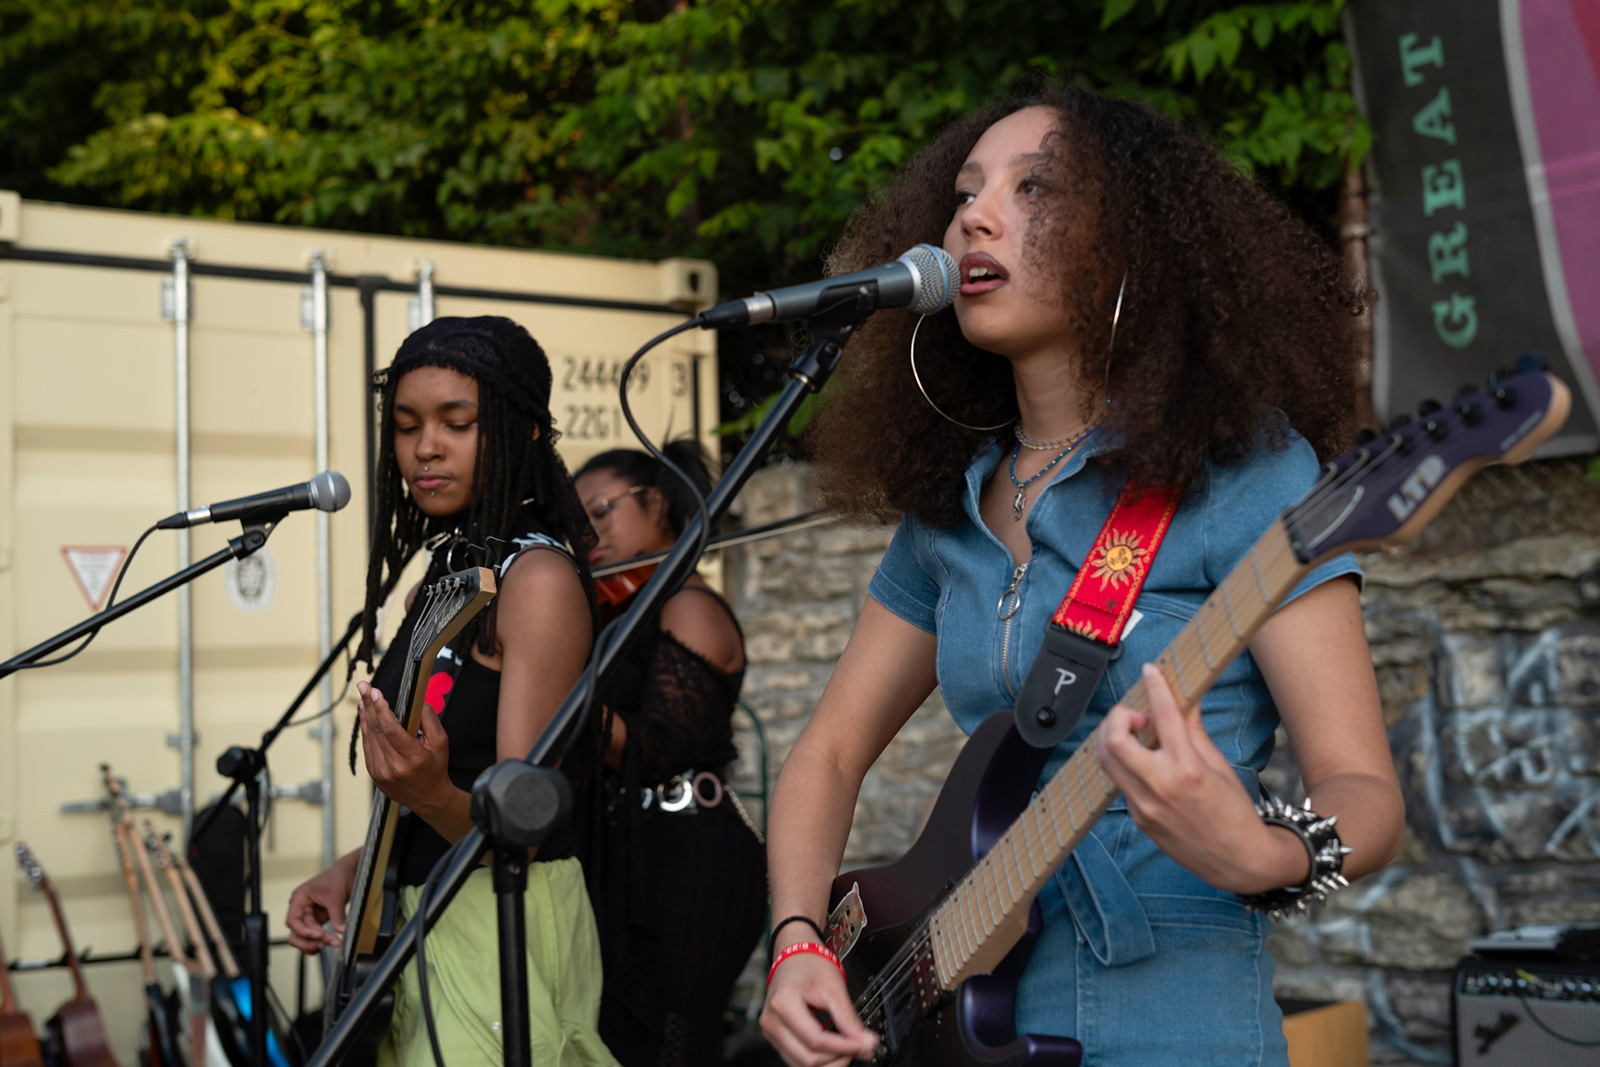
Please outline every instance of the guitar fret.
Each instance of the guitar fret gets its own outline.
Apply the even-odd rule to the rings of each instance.
[[[969,908],[968,895],[959,889],[955,895],[956,908],[960,915],[961,920],[956,930],[958,943],[956,949],[963,959],[970,955],[969,945],[975,945],[977,941],[977,934]]]
[[[1030,808],[1032,808],[1036,835],[1040,852],[1043,859],[1043,867],[1047,872],[1049,868],[1049,850],[1044,835],[1043,817],[1038,809],[1039,805],[1035,803],[1030,803]],[[1035,879],[1039,878],[1039,871],[1036,865]]]
[[[1229,579],[1225,579],[1218,588],[1217,592],[1226,611],[1235,639],[1242,642],[1245,637],[1239,627],[1231,600],[1231,596],[1228,590]]]
[[[1039,865],[1035,859],[1033,844],[1029,838],[1025,823],[1026,809],[1024,809],[1023,818],[1018,820],[1018,824],[1022,829],[1021,840],[1031,872],[1028,880],[1030,884],[1039,877]]]
[[[1087,783],[1084,777],[1080,758],[1084,749],[1080,749],[1078,753],[1075,753],[1071,760],[1077,778],[1084,797],[1086,809],[1086,819],[1092,816],[1095,804],[1089,793]]]
[[[1006,887],[1013,903],[1019,898],[1012,878],[1010,868],[1005,862],[1003,854],[998,862],[1006,878]],[[1006,837],[1002,837],[998,844],[1003,849]],[[1013,841],[1013,853],[1015,850],[1015,845]]]
[[[1253,546],[1248,554],[1260,592],[1263,603],[1270,605],[1272,598],[1268,590],[1257,555],[1256,550]]]
[[[1066,842],[1061,833],[1058,820],[1054,808],[1054,804],[1047,785],[1046,789],[1041,792],[1041,797],[1044,801],[1044,807],[1050,816],[1052,829],[1057,841],[1057,849],[1066,849]]]
[[[1106,777],[1102,766],[1097,757],[1093,762],[1097,774],[1100,780],[1102,792],[1106,796],[1110,796],[1115,790],[1114,784]]]
[[[1217,667],[1210,650],[1205,631],[1205,626],[1198,615],[1193,624],[1203,657],[1209,672],[1216,673]]]
[[[1176,638],[1168,651],[1165,658],[1169,659],[1173,667],[1173,672],[1179,687],[1183,704],[1186,706],[1192,702],[1191,692],[1187,684],[1181,664],[1181,657],[1177,648]]]
[[[1080,831],[1080,825],[1074,810],[1070,793],[1062,780],[1062,776],[1058,775],[1046,788],[1053,787],[1060,783],[1058,791],[1065,806],[1075,835]]]
[[[999,895],[998,884],[993,877],[993,866],[990,855],[986,855],[980,867],[980,880],[983,884],[984,896],[982,901],[984,908],[979,915],[981,923],[980,930],[986,936],[997,924],[995,917],[997,913],[995,905]],[[982,876],[986,872],[988,876],[987,880]]]

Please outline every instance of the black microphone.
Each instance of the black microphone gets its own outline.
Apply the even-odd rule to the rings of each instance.
[[[701,315],[701,328],[721,328],[803,319],[813,314],[825,298],[833,299],[855,289],[873,301],[874,309],[907,308],[917,314],[931,314],[946,307],[960,287],[959,267],[955,259],[942,249],[925,242],[914,247],[893,262],[823,280],[788,287],[717,305]]]
[[[206,523],[238,519],[245,520],[312,508],[327,512],[337,511],[349,503],[352,494],[348,481],[337,471],[326,470],[304,483],[177,513],[159,521],[155,526],[160,529],[179,529]]]

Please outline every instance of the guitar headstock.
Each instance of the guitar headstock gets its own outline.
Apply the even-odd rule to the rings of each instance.
[[[409,652],[411,658],[415,663],[437,654],[497,592],[495,573],[487,567],[478,566],[446,574],[421,590],[422,608],[412,635]]]
[[[15,852],[19,865],[29,879],[32,888],[38,891],[47,891],[50,885],[48,877],[25,843],[19,842],[15,845]]]
[[[164,842],[155,830],[151,822],[147,819],[142,822],[144,843],[157,866],[163,868],[170,866],[170,856]]]
[[[1436,514],[1469,476],[1488,464],[1519,464],[1562,426],[1570,410],[1570,393],[1565,384],[1544,371],[1543,357],[1524,356],[1515,371],[1497,371],[1484,389],[1462,388],[1448,407],[1425,400],[1416,417],[1396,416],[1386,434],[1363,433],[1360,445],[1326,464],[1323,477],[1304,498],[1286,511],[1283,518],[1297,557],[1303,564],[1348,551],[1405,543]]]

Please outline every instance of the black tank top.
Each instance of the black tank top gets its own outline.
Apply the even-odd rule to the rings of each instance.
[[[496,735],[501,673],[473,660],[469,643],[458,637],[453,643],[460,662],[452,663],[441,655],[427,686],[445,701],[440,719],[451,741],[447,774],[454,786],[468,792],[479,775],[497,761]],[[403,808],[395,844],[400,885],[422,885],[438,859],[448,850],[450,843],[424,820]],[[406,649],[415,625],[415,612],[409,612],[374,674],[373,684],[393,702],[402,679]],[[562,825],[540,848],[536,859],[546,862],[574,855],[570,826]],[[562,551],[554,542],[533,539],[525,535],[517,541],[546,545],[538,549],[524,546],[523,550]]]

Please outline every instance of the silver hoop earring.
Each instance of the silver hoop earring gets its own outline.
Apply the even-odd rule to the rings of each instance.
[[[1114,309],[1110,339],[1108,346],[1103,384],[1103,390],[1106,404],[1110,405],[1109,390],[1109,372],[1111,360],[1114,349],[1114,343],[1121,312],[1128,274],[1126,269],[1119,288],[1118,296]]]
[[[1015,420],[1010,420],[991,426],[980,427],[967,424],[950,416],[931,400],[920,378],[915,359],[915,342],[921,323],[926,316],[920,316],[914,327],[910,345],[910,365],[915,383],[925,402],[939,415],[953,424],[965,429],[978,432],[985,432],[1002,428],[1011,424]]]

